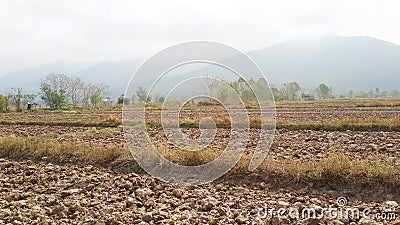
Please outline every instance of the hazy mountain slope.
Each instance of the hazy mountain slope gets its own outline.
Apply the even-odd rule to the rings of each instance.
[[[286,82],[297,81],[307,89],[315,88],[319,83],[323,82],[333,87],[335,93],[345,92],[350,89],[366,91],[377,87],[383,90],[399,90],[400,78],[400,47],[392,43],[368,37],[352,37],[330,36],[329,37],[310,39],[301,39],[283,42],[263,49],[252,51],[248,53],[260,67],[266,75],[270,83],[279,85]],[[7,74],[0,77],[0,93],[4,93],[11,87],[22,87],[25,93],[37,93],[39,89],[40,79],[52,72],[60,72],[79,76],[85,81],[91,83],[104,83],[110,86],[109,96],[115,98],[124,92],[130,78],[142,60],[124,60],[122,61],[109,61],[96,64],[64,62],[52,63]],[[174,83],[184,80],[189,75],[182,75],[167,79],[161,84],[159,93],[168,88]],[[198,70],[190,73],[205,75],[207,71]],[[136,78],[134,86],[140,86],[141,80]]]
[[[81,77],[83,81],[94,84],[101,83],[109,85],[110,87],[109,93],[110,97],[116,98],[125,91],[128,81],[141,61],[139,60],[125,60],[121,61],[110,61],[98,63],[93,65],[81,63],[58,62],[19,71],[0,76],[0,93],[5,94],[12,87],[22,87],[24,93],[38,93],[40,85],[40,80],[47,75],[51,73],[63,73],[69,75],[75,75]]]
[[[393,90],[398,90],[400,82],[400,47],[388,42],[368,37],[344,37],[336,36],[310,40],[298,40],[285,42],[263,49],[249,52],[249,56],[253,58],[267,76],[268,80],[272,83],[281,83],[293,81],[297,81],[308,88],[313,88],[321,82],[325,82],[333,87],[337,92],[345,91],[351,88],[358,90],[363,90],[378,87],[382,89]]]
[[[81,70],[88,67],[89,63],[75,62],[52,62],[44,65],[28,68],[10,73],[0,76],[0,93],[6,94],[10,89],[12,87],[22,87],[24,93],[37,93],[39,89],[40,85],[40,80],[50,73],[54,73],[77,74]]]
[[[103,62],[96,64],[78,72],[78,74],[82,79],[84,81],[90,83],[102,83],[106,84],[110,86],[109,93],[110,97],[117,98],[119,95],[124,93],[131,77],[134,74],[135,70],[142,62],[141,60],[124,60],[122,61]]]

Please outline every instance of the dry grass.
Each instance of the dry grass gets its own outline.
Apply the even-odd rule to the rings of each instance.
[[[277,120],[276,126],[278,129],[299,130],[316,130],[339,131],[353,130],[354,131],[400,131],[400,116],[395,117],[385,118],[372,117],[364,118],[346,118],[333,120],[325,122],[305,122],[281,121]],[[221,116],[212,118],[218,128],[231,128],[231,121],[229,117],[225,116]],[[199,128],[199,120],[186,119],[180,121],[180,128]],[[251,128],[260,128],[261,124],[261,117],[250,117],[249,124]],[[145,121],[148,127],[161,127],[161,120],[152,118]],[[244,122],[243,125],[247,125]]]
[[[198,151],[188,151],[184,150],[172,149],[165,145],[162,144],[157,147],[157,151],[167,159],[171,161],[180,165],[193,166],[195,166],[205,164],[210,162],[217,158],[221,153],[221,150],[214,149],[208,148]]]
[[[264,162],[260,170],[265,173],[292,179],[298,181],[310,182],[322,184],[330,183],[339,185],[340,184],[376,185],[383,186],[400,187],[400,164],[394,165],[387,162],[383,158],[378,158],[365,160],[357,159],[355,160],[350,158],[342,153],[332,152],[328,157],[317,161],[313,161],[301,162],[295,159],[273,160],[270,158]]]
[[[296,101],[276,102],[276,108],[279,109],[303,108],[317,108],[321,109],[328,108],[332,108],[355,107],[372,107],[376,108],[383,107],[400,107],[400,99],[337,99],[333,100],[326,100],[304,101]]]
[[[111,146],[103,147],[98,147],[88,146],[72,142],[65,143],[49,142],[36,137],[36,138],[27,137],[23,138],[19,137],[2,137],[0,140],[0,157],[3,157],[15,159],[27,159],[40,160],[44,158],[47,160],[57,162],[75,162],[105,166],[119,158],[125,156],[129,156],[129,150]]]
[[[277,128],[283,128],[291,130],[315,130],[338,131],[352,130],[355,131],[400,131],[400,115],[395,117],[385,118],[372,117],[364,118],[348,118],[338,119],[326,122],[301,122],[279,121],[277,123]]]
[[[325,122],[299,122],[280,120],[276,121],[276,126],[278,129],[299,130],[316,130],[339,131],[351,130],[356,131],[400,131],[400,116],[385,118],[372,117],[364,118],[345,118],[333,120]],[[122,123],[121,119],[111,115],[100,121],[92,121],[62,120],[54,121],[32,120],[11,121],[9,120],[0,120],[0,125],[31,125],[54,126],[66,126],[89,127],[117,127],[123,124]],[[214,115],[212,118],[218,128],[230,128],[232,123],[231,119],[227,116],[223,115],[218,117]],[[199,126],[200,119],[182,119],[180,122],[180,128],[198,128]],[[147,118],[146,123],[147,127],[161,127],[161,122],[159,118]],[[249,117],[249,124],[251,128],[260,128],[261,124],[261,117]],[[135,125],[135,122],[130,125]]]
[[[399,107],[400,105],[400,99],[366,99],[362,100],[359,100],[354,102],[354,105],[357,107]]]
[[[328,157],[320,160],[313,160],[305,162],[294,159],[273,160],[270,156],[256,171],[266,174],[268,178],[274,177],[276,180],[288,178],[294,182],[310,182],[323,184],[330,183],[362,184],[363,185],[384,185],[394,187],[400,187],[400,164],[393,164],[389,163],[383,158],[379,158],[364,160],[359,159],[355,160],[351,159],[342,153],[332,152]],[[43,160],[61,163],[78,163],[89,164],[106,167],[112,167],[113,164],[120,159],[128,159],[136,165],[132,167],[137,168],[137,164],[133,161],[128,149],[110,146],[104,147],[93,147],[71,142],[62,144],[53,142],[48,142],[44,141],[39,138],[2,137],[0,140],[0,157],[16,159],[24,159]],[[212,161],[221,154],[221,150],[210,148],[195,152],[171,149],[166,145],[162,145],[157,149],[164,157],[178,164],[191,166],[196,165],[201,165]],[[247,173],[247,168],[253,154],[244,154],[236,166],[229,174],[243,175]]]
[[[119,118],[113,115],[108,115],[104,120],[105,123],[108,124],[114,124],[118,125],[122,124],[122,122],[121,118]]]
[[[105,121],[93,121],[63,120],[52,121],[34,120],[0,120],[0,125],[31,125],[52,126],[58,126],[89,127],[116,127],[122,124],[121,123],[120,121],[114,122],[111,118],[111,121],[103,120]]]

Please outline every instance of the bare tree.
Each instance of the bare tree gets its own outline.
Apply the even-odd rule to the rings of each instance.
[[[82,93],[82,103],[86,106],[92,105],[93,106],[97,107],[102,102],[105,95],[106,95],[107,91],[109,88],[109,86],[104,84],[100,84],[96,85],[92,84],[87,84],[86,86],[85,84]]]
[[[22,88],[11,88],[11,93],[8,94],[8,98],[11,103],[12,104],[14,105],[17,111],[18,112],[22,112],[21,104],[21,100],[23,97],[22,92]]]
[[[288,99],[292,101],[298,99],[299,97],[299,92],[301,89],[300,85],[296,82],[291,82],[287,84],[284,84],[283,91]]]
[[[79,103],[81,102],[84,94],[84,84],[80,78],[76,76],[68,76],[66,80],[67,84],[66,85],[66,95],[69,99],[74,107]]]
[[[56,74],[57,73],[52,73],[48,75],[42,80],[42,83],[46,83],[51,89],[58,90],[62,90],[66,91],[68,84],[68,76],[64,74],[60,73]]]

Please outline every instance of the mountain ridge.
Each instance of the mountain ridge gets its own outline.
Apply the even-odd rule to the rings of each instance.
[[[370,89],[379,88],[383,90],[399,90],[400,76],[400,46],[387,41],[365,36],[335,36],[289,40],[260,49],[253,50],[247,53],[258,65],[265,74],[269,83],[279,85],[289,82],[296,81],[309,91],[321,82],[333,87],[334,93],[342,93],[352,89],[356,91],[365,91]],[[41,79],[50,73],[60,72],[81,77],[83,81],[90,83],[104,83],[110,86],[109,96],[115,98],[122,94],[135,70],[145,60],[139,59],[129,59],[117,61],[105,61],[97,63],[70,62],[55,62],[10,73],[0,76],[0,92],[4,94],[11,87],[22,87],[25,93],[38,93]]]

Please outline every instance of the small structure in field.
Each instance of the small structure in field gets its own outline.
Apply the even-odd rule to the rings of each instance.
[[[36,103],[32,103],[28,102],[27,105],[27,109],[30,110],[31,110],[37,107],[39,105]]]
[[[304,101],[311,101],[315,100],[315,99],[314,95],[310,94],[302,94],[301,96],[301,100]]]

